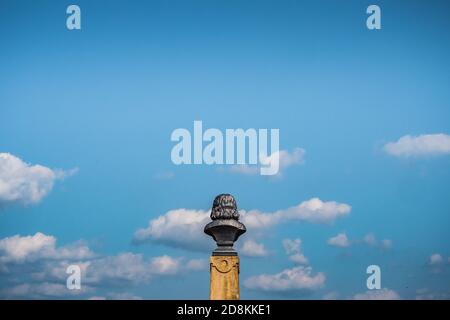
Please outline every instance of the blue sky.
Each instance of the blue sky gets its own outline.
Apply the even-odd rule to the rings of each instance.
[[[322,205],[349,205],[347,212],[319,224],[303,216],[306,212],[298,208],[295,218],[283,218],[267,227],[251,230],[237,242],[238,249],[247,241],[261,249],[259,258],[241,254],[241,298],[246,299],[319,299],[330,297],[345,299],[366,293],[366,267],[372,264],[381,266],[383,294],[408,299],[424,297],[449,299],[450,291],[450,242],[449,149],[450,89],[450,7],[446,1],[167,1],[76,1],[81,8],[82,30],[66,29],[66,7],[72,3],[61,1],[0,1],[0,153],[5,153],[0,169],[0,294],[1,298],[121,298],[140,297],[148,299],[208,298],[209,274],[206,266],[210,250],[196,247],[183,228],[198,227],[190,218],[207,213],[216,194],[231,193],[236,197],[240,210],[271,214],[319,198]],[[280,148],[291,155],[297,147],[305,152],[276,179],[233,172],[216,166],[175,166],[170,160],[172,130],[179,128],[192,129],[194,119],[203,121],[204,128],[280,128]],[[146,229],[153,220],[179,209],[185,209],[188,224],[160,234],[152,228],[143,241],[136,241],[136,231]],[[274,279],[285,270],[292,270],[316,280],[318,285],[280,288],[258,286],[261,275]],[[62,267],[69,262],[87,263],[86,290],[76,295],[59,288],[66,285]],[[366,29],[366,7],[374,3],[381,7],[382,30]],[[301,239],[301,245],[291,251],[307,258],[307,264],[290,261],[282,242],[287,239]],[[328,240],[343,233],[349,241],[331,245]],[[31,175],[32,165],[41,165],[48,169]],[[34,187],[44,192],[36,198],[29,198]],[[13,165],[21,181],[6,168]],[[24,245],[38,242],[34,250]],[[205,235],[204,242],[213,245]]]

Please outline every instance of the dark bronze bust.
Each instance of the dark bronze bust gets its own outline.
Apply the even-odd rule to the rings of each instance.
[[[212,237],[217,242],[217,248],[213,251],[213,255],[237,255],[237,253],[233,247],[234,242],[239,238],[239,236],[246,232],[246,229],[244,225],[238,221],[239,215],[236,202],[233,196],[229,194],[220,194],[214,199],[210,217],[213,221],[207,224],[204,229],[204,232]]]

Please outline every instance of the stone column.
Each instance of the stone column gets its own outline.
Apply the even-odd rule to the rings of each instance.
[[[239,300],[240,296],[239,285],[239,256],[210,256],[210,300]]]
[[[214,220],[205,226],[204,232],[212,237],[217,242],[217,247],[213,252],[210,258],[210,300],[238,300],[240,297],[239,282],[239,258],[237,253],[233,247],[234,242],[239,238],[239,236],[246,232],[245,226],[238,221],[239,216],[235,199],[230,194],[221,194],[215,198],[211,213],[211,219]]]

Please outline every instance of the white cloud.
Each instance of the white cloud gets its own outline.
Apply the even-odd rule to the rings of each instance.
[[[269,274],[264,274],[248,278],[244,283],[247,288],[265,291],[276,291],[280,292],[287,291],[301,291],[305,290],[307,291],[319,289],[324,285],[326,277],[323,273],[317,273],[316,275],[312,275],[312,267],[307,267],[299,266],[291,269],[286,269],[279,273],[271,275]]]
[[[324,202],[318,198],[313,198],[303,202],[296,206],[276,211],[272,213],[264,213],[257,210],[243,211],[242,214],[242,221],[249,228],[255,228],[260,229],[269,227],[286,221],[293,220],[305,221],[312,223],[333,223],[338,217],[343,217],[349,214],[351,210],[351,206],[333,201]]]
[[[286,150],[282,150],[272,153],[269,157],[259,156],[260,164],[256,165],[236,165],[230,166],[229,171],[233,173],[248,175],[255,175],[260,174],[261,167],[273,167],[276,162],[275,157],[278,157],[278,173],[274,176],[280,177],[284,172],[287,168],[295,165],[299,165],[304,164],[305,150],[301,148],[296,148],[290,153]]]
[[[86,245],[78,243],[68,246],[56,247],[56,238],[52,236],[48,236],[39,232],[32,236],[23,236],[17,235],[0,239],[0,263],[32,261],[40,259],[83,259],[91,257],[93,254]]]
[[[437,155],[450,154],[450,135],[439,133],[441,134],[427,134],[416,136],[406,135],[402,137],[397,141],[388,143],[384,146],[384,150],[389,154],[398,157],[426,156],[427,155]]]
[[[301,239],[296,238],[298,239],[284,239],[283,242],[283,246],[287,255],[289,255],[289,259],[293,262],[297,264],[301,264],[306,265],[308,264],[308,260],[304,255],[301,250]]]
[[[303,254],[297,253],[299,254],[294,254],[290,256],[289,257],[290,260],[296,264],[303,265],[307,265],[309,262],[307,258]]]
[[[439,265],[443,263],[443,258],[440,254],[436,253],[430,256],[429,263],[431,265]]]
[[[332,237],[329,239],[328,239],[327,243],[332,246],[342,247],[346,247],[350,246],[350,242],[346,234],[344,233],[340,233],[334,237]]]
[[[245,240],[242,246],[239,251],[241,255],[252,257],[264,257],[268,255],[268,252],[265,247],[262,243],[258,243],[251,239],[247,239],[249,240]]]
[[[393,290],[391,290],[386,288],[382,288],[384,289],[374,290],[369,290],[363,293],[361,293],[354,295],[353,299],[356,300],[399,300],[400,298],[399,294]]]
[[[280,217],[275,215],[275,213],[264,213],[257,210],[249,210],[251,211],[240,210],[240,219],[246,226],[250,230],[258,230],[267,228],[272,227],[280,222]]]
[[[275,157],[278,157],[279,164],[279,168],[278,172],[275,176],[281,177],[286,169],[294,165],[300,165],[304,163],[305,150],[301,148],[295,148],[291,154],[286,150],[281,150],[277,152],[272,153],[269,157],[260,157],[260,161],[263,167],[267,167],[265,166],[273,167],[273,163],[276,163]]]
[[[359,239],[351,241],[347,236],[346,233],[340,233],[335,236],[328,239],[327,243],[332,246],[339,247],[349,247],[353,245],[362,244],[382,249],[387,250],[392,248],[392,240],[388,239],[384,239],[380,241],[378,241],[373,233],[367,233],[360,241]]]
[[[312,198],[312,199],[305,201],[298,205],[287,209],[278,211],[274,213],[274,216],[284,220],[300,220],[315,223],[331,223],[338,218],[343,217],[349,214],[351,210],[351,206],[342,203],[338,203],[334,201],[324,202],[318,198]]]
[[[201,250],[205,251],[213,249],[214,244],[209,237],[204,234],[203,229],[205,225],[211,221],[209,217],[210,212],[203,210],[177,209],[169,211],[165,214],[149,221],[148,227],[136,231],[134,235],[133,241],[138,244],[148,241],[165,244],[170,246],[192,250]],[[240,210],[241,220],[246,226],[249,233],[257,233],[259,230],[271,227],[281,223],[295,220],[316,223],[331,223],[338,218],[343,217],[349,214],[351,210],[351,206],[333,201],[325,202],[317,198],[313,198],[305,201],[296,206],[270,213],[264,213],[257,210]]]
[[[296,165],[303,164],[306,151],[302,148],[295,148],[292,153],[287,152],[289,151],[283,150],[279,151],[280,167],[281,171],[291,166]]]
[[[284,239],[282,243],[285,250],[286,254],[290,255],[291,254],[300,253],[301,249],[301,239],[297,238],[298,239]]]
[[[19,158],[8,153],[0,153],[0,207],[7,204],[18,203],[26,205],[37,204],[51,191],[56,180],[65,178],[76,173],[77,169],[73,169],[68,171],[64,171],[59,169],[53,170],[41,165],[30,165],[24,162]]]
[[[114,283],[147,283],[151,278],[154,271],[156,272],[159,270],[153,270],[151,261],[146,261],[142,254],[136,254],[129,252],[123,253],[114,256],[109,256],[91,261],[87,262],[84,282],[90,284],[96,284],[105,283],[109,284]]]
[[[63,180],[73,176],[74,175],[78,173],[79,169],[80,168],[74,168],[67,170],[57,169],[53,169],[53,171],[55,174],[57,180]]]
[[[150,265],[152,270],[152,273],[157,274],[163,275],[170,274],[175,274],[179,272],[180,266],[180,259],[176,259],[166,255],[163,256],[152,258]]]
[[[147,228],[137,230],[134,235],[133,241],[138,244],[151,240],[171,246],[194,250],[211,250],[214,246],[211,240],[203,231],[204,226],[210,221],[209,212],[200,210],[177,209],[168,211],[167,213],[149,221],[149,224]]]

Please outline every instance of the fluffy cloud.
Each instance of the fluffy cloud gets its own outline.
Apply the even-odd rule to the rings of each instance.
[[[33,261],[41,259],[83,259],[91,257],[93,254],[87,246],[79,243],[73,245],[56,248],[56,238],[52,236],[48,236],[39,232],[32,236],[23,236],[17,235],[10,237],[0,239],[0,263],[15,262]]]
[[[255,175],[260,174],[260,170],[261,166],[266,167],[273,167],[272,163],[276,162],[275,157],[278,157],[279,168],[278,172],[275,176],[281,177],[284,172],[287,168],[295,165],[299,165],[304,164],[305,150],[301,148],[296,148],[290,153],[286,150],[281,150],[272,154],[267,157],[260,156],[260,165],[236,165],[230,166],[229,171],[233,173],[248,175]]]
[[[450,135],[439,133],[441,134],[428,134],[416,136],[407,135],[402,137],[397,141],[388,143],[384,146],[384,150],[389,154],[398,157],[426,156],[427,155],[437,155],[450,154]]]
[[[242,211],[242,222],[250,229],[262,229],[270,227],[274,225],[293,220],[303,221],[313,223],[324,223],[326,224],[334,222],[338,218],[343,217],[349,214],[351,210],[351,206],[333,201],[324,202],[318,198],[313,198],[303,202],[296,206],[276,211],[272,213],[266,213],[256,210]]]
[[[445,263],[447,260],[440,254],[438,253],[434,253],[430,255],[428,263],[430,267],[432,273],[440,273],[446,269],[446,265]],[[448,261],[450,264],[450,258],[449,256]]]
[[[165,244],[171,246],[194,250],[210,250],[214,247],[208,236],[203,231],[204,226],[210,221],[209,212],[200,210],[177,209],[169,211],[165,214],[149,221],[149,224],[147,228],[137,230],[134,235],[133,242],[139,244],[150,240],[159,243]]]
[[[17,203],[26,205],[37,204],[51,191],[56,180],[65,178],[76,173],[77,169],[73,169],[69,171],[57,170],[53,170],[41,165],[30,165],[24,162],[19,158],[7,153],[0,153],[0,207],[8,204]]]
[[[313,223],[332,223],[338,218],[343,217],[349,214],[351,210],[350,206],[346,204],[338,203],[334,201],[324,202],[318,198],[313,198],[303,202],[296,206],[283,210],[276,211],[273,215],[275,220],[296,220],[305,221]]]
[[[346,247],[350,246],[350,242],[346,234],[345,233],[341,233],[332,238],[328,239],[327,243],[332,246],[342,247]]]
[[[286,269],[279,273],[271,275],[269,274],[264,274],[248,278],[244,283],[247,288],[265,291],[275,291],[279,292],[288,291],[309,291],[319,289],[324,285],[326,277],[323,273],[317,273],[316,275],[312,275],[312,267],[307,267],[299,266],[291,269]]]
[[[137,244],[149,241],[165,244],[170,246],[192,250],[211,250],[214,246],[212,242],[203,232],[203,228],[210,220],[209,215],[209,211],[199,210],[177,209],[168,211],[167,213],[149,221],[148,227],[136,231],[134,235],[133,242]],[[305,201],[296,206],[270,213],[266,213],[255,210],[246,211],[240,210],[241,220],[247,227],[250,234],[285,222],[298,220],[313,223],[331,223],[338,218],[343,217],[349,214],[351,210],[351,206],[333,201],[325,202],[317,198],[313,198]]]
[[[287,255],[289,255],[289,259],[293,262],[297,264],[301,264],[305,265],[308,264],[308,260],[304,255],[301,250],[301,239],[284,239],[283,242],[283,246]]]
[[[306,153],[304,149],[300,148],[295,148],[292,153],[287,152],[289,151],[283,150],[279,151],[279,153],[280,169],[283,170],[291,166],[296,165],[303,164],[304,162],[305,153]]]
[[[399,294],[393,290],[388,289],[386,288],[382,288],[384,289],[374,290],[369,290],[363,293],[356,294],[353,298],[355,300],[399,300],[400,298]]]
[[[249,240],[245,240],[239,251],[242,255],[250,257],[264,257],[268,255],[268,252],[265,247],[263,243],[258,243],[251,239],[247,239]]]
[[[312,268],[308,266],[297,266],[290,269],[286,269],[276,274],[262,274],[248,278],[244,283],[247,288],[256,290],[280,292],[290,292],[294,291],[303,292],[309,292],[321,288],[325,282],[325,275],[322,273],[312,274]],[[298,265],[308,265],[308,260],[302,252],[301,247],[302,241],[298,238],[296,239],[284,239],[282,243],[285,251],[291,261]]]
[[[303,265],[307,265],[309,263],[307,258],[303,254],[297,253],[299,254],[294,254],[289,256],[289,259],[296,264]]]
[[[305,150],[301,148],[295,148],[291,154],[285,150],[281,150],[272,154],[268,157],[264,158],[263,156],[260,160],[263,166],[268,166],[272,167],[272,163],[277,160],[273,159],[278,156],[279,166],[279,170],[276,176],[281,176],[286,169],[294,165],[299,165],[304,163]]]
[[[169,274],[175,274],[179,272],[180,266],[180,259],[175,259],[169,256],[165,255],[164,256],[156,257],[151,259],[150,266],[151,268],[153,273],[156,274],[164,275]]]

